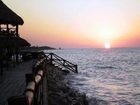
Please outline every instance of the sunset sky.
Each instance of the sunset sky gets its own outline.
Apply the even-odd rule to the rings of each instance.
[[[42,45],[46,45],[58,48],[58,47],[67,48],[103,48],[105,45],[105,43],[109,43],[113,47],[140,47],[140,0],[2,0],[5,4],[20,16],[24,19],[24,25],[20,27],[20,36],[26,39],[33,45],[38,46]]]

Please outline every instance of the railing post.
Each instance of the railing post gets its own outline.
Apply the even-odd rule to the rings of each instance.
[[[50,63],[52,66],[53,62],[53,53],[50,53]]]

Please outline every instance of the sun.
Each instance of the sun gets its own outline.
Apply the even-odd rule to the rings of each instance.
[[[109,49],[111,48],[111,44],[108,42],[107,41],[104,45],[104,48]]]

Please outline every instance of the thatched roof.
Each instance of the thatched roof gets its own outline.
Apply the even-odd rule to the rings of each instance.
[[[20,37],[10,37],[0,36],[0,47],[3,48],[9,47],[12,48],[19,47],[30,46],[30,43],[24,39]]]
[[[9,8],[0,0],[0,24],[6,24],[19,25],[23,25],[24,22],[22,18],[20,17]]]
[[[22,47],[25,46],[31,46],[31,45],[28,41],[24,39],[19,37],[19,38],[14,39],[17,40],[17,44]]]

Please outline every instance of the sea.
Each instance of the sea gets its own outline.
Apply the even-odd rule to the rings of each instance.
[[[113,48],[109,49],[66,49],[56,50],[44,51],[47,52],[52,52],[56,54],[73,63],[78,65],[78,74],[72,73],[68,74],[67,79],[69,79],[70,83],[71,86],[75,89],[86,94],[88,98],[90,105],[140,105],[140,48]]]

